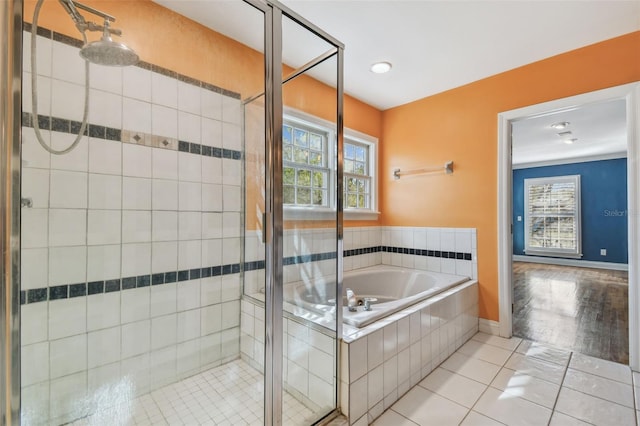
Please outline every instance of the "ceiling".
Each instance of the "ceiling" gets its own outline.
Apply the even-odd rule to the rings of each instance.
[[[432,1],[428,0],[280,0],[287,6],[345,44],[345,92],[379,109],[384,110],[451,89],[542,59],[640,29],[640,0],[473,0],[469,1],[449,0]],[[571,159],[623,155],[626,151],[626,122],[624,101],[590,105],[516,122],[513,128],[513,166]],[[257,50],[263,51],[262,13],[240,0],[153,0],[158,3]],[[286,64],[296,69],[332,47],[289,19],[283,22],[283,57]],[[571,145],[565,144],[550,124],[566,120],[577,142]],[[313,76],[329,84],[335,84],[335,68],[326,63],[312,70]],[[369,67],[376,61],[390,61],[394,68],[387,74],[373,74]]]
[[[548,57],[640,29],[640,0],[543,1],[539,0],[408,1],[316,0],[282,0],[284,4],[341,41],[345,43],[345,92],[383,110],[441,92]],[[262,46],[260,14],[239,0],[154,0],[158,3],[255,48]],[[285,28],[284,60],[294,67],[305,63],[324,48],[303,32]],[[377,61],[390,61],[394,66],[389,73],[381,75],[370,72],[370,65]]]
[[[626,156],[627,147],[626,106],[625,100],[611,101],[586,105],[568,110],[514,122],[512,126],[512,162],[515,167],[537,163],[541,165],[545,163],[560,163],[577,160],[582,161],[592,159],[620,157]],[[554,129],[550,125],[560,122],[569,122],[568,126],[561,130]],[[563,139],[577,138],[573,144],[566,144]],[[568,131],[572,134],[561,136],[557,133]]]

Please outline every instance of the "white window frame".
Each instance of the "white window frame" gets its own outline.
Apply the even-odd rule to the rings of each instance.
[[[579,259],[583,257],[582,250],[581,209],[581,196],[580,175],[569,175],[567,176],[561,176],[534,178],[524,179],[524,208],[525,230],[525,253],[528,255],[533,255]],[[576,208],[574,212],[570,217],[574,217],[576,229],[576,249],[546,248],[530,247],[530,234],[531,234],[529,202],[529,189],[531,186],[544,185],[551,185],[558,183],[573,183],[576,189],[575,198],[575,204]]]
[[[334,123],[297,110],[285,107],[284,114],[284,124],[290,123],[317,129],[327,134],[328,151],[327,164],[330,171],[328,193],[330,203],[329,207],[313,206],[302,206],[284,205],[284,220],[320,220],[334,218],[336,211],[336,206],[332,204],[336,197],[335,166],[335,156],[331,154],[335,151],[337,140]],[[353,142],[367,146],[369,155],[369,174],[371,185],[371,192],[370,209],[350,209],[344,208],[344,220],[377,220],[379,214],[378,209],[378,139],[369,135],[344,127],[344,140]]]

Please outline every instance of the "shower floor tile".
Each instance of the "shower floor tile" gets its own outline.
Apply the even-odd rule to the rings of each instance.
[[[115,407],[109,407],[88,417],[72,422],[73,426],[115,425],[263,425],[263,376],[257,371],[241,360],[236,360],[164,387],[130,401],[124,402]],[[306,425],[313,422],[313,412],[285,391],[283,407],[283,425]]]

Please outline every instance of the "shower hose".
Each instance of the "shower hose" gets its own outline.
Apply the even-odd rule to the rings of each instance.
[[[55,150],[44,141],[40,130],[38,112],[37,77],[37,33],[39,13],[44,0],[38,0],[35,7],[34,12],[31,30],[31,47],[30,51],[31,67],[32,99],[32,117],[33,126],[36,138],[42,147],[51,154],[62,155],[70,152],[78,145],[86,131],[89,107],[89,98],[90,66],[89,62],[85,60],[85,83],[84,104],[83,117],[79,132],[71,145],[62,150]],[[85,45],[87,42],[86,34],[81,32]]]

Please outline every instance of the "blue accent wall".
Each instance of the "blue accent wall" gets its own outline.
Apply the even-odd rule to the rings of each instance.
[[[570,175],[581,175],[582,231],[582,260],[619,263],[628,263],[627,218],[627,158],[521,169],[513,170],[513,250],[515,255],[524,255],[524,179]],[[600,251],[604,247],[607,251],[607,256],[601,256]],[[522,216],[522,221],[517,221],[518,216]]]

